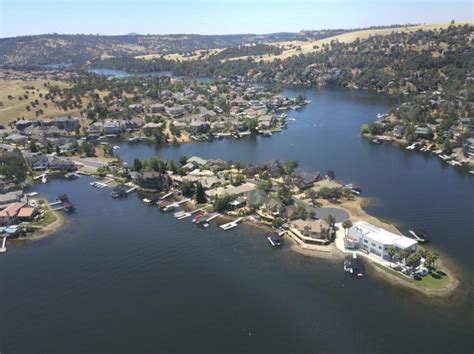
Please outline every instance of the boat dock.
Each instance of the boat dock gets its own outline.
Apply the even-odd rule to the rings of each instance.
[[[173,195],[173,192],[170,192],[166,194],[159,198],[159,200],[163,200]]]
[[[208,223],[221,215],[220,213],[215,213],[205,220],[206,223]]]
[[[7,250],[6,245],[6,241],[7,237],[3,237],[2,246],[0,248],[0,253],[5,253]]]
[[[242,217],[231,222],[221,225],[220,224],[220,228],[226,231],[233,228],[237,227],[239,222],[240,222],[244,219]]]
[[[138,186],[134,186],[132,187],[125,192],[128,194],[132,192],[138,188]]]

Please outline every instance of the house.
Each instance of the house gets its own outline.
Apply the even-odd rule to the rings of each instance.
[[[309,220],[297,219],[290,222],[290,231],[301,241],[308,244],[326,244],[330,242],[331,236],[331,228],[329,224],[324,220]]]
[[[271,115],[264,115],[260,117],[259,116],[257,126],[259,130],[267,130],[273,128],[275,124],[275,118]]]
[[[262,208],[264,212],[268,215],[270,215],[273,217],[279,216],[284,210],[284,205],[282,201],[278,198],[270,197],[263,203]]]
[[[104,124],[103,122],[99,121],[98,121],[89,125],[89,133],[92,134],[101,134],[103,130]]]
[[[165,105],[160,103],[155,103],[157,104],[152,104],[149,109],[151,113],[161,113],[165,112]]]
[[[295,183],[297,187],[301,190],[307,189],[312,187],[314,183],[318,181],[320,174],[319,172],[311,173],[299,170],[294,172],[295,178]]]
[[[347,249],[357,250],[361,250],[369,254],[373,254],[385,260],[390,261],[389,249],[393,247],[399,251],[409,249],[412,251],[416,251],[418,243],[416,240],[406,237],[402,235],[398,235],[364,221],[358,221],[349,229],[344,239],[344,244]]]
[[[247,205],[251,207],[258,207],[262,205],[265,201],[267,197],[267,195],[264,190],[259,189],[255,189],[250,191],[245,194],[245,198],[247,199]]]
[[[144,126],[144,120],[138,117],[134,117],[127,121],[125,121],[125,127],[129,130],[135,130],[139,129]]]
[[[49,161],[49,169],[53,171],[68,172],[74,171],[76,170],[76,166],[74,162],[68,159],[64,159],[55,157]]]
[[[40,154],[31,154],[28,156],[28,160],[32,170],[36,171],[39,170],[44,170],[48,169],[49,165],[49,162],[48,157]]]
[[[15,124],[16,129],[22,131],[28,127],[32,126],[33,122],[29,120],[18,120]]]
[[[402,125],[396,125],[393,129],[393,135],[398,138],[402,138],[404,136],[406,129],[406,127]]]
[[[193,156],[187,159],[187,163],[192,163],[194,166],[199,167],[205,166],[208,161],[199,157],[195,156]]]
[[[25,208],[26,203],[22,202],[16,202],[9,204],[7,207],[0,211],[0,225],[13,225],[18,223],[18,213],[24,206]]]
[[[72,131],[76,131],[80,129],[80,118],[74,117],[57,117],[53,119],[53,125],[59,129],[71,132]]]
[[[132,111],[138,112],[142,112],[143,110],[143,105],[141,104],[129,104],[127,108]]]
[[[200,120],[194,120],[189,124],[189,128],[190,128],[192,132],[197,133],[207,133],[210,129],[210,125],[208,122]]]
[[[179,117],[185,114],[186,112],[185,108],[182,106],[174,106],[167,108],[166,111],[170,116],[175,117]]]
[[[19,191],[13,191],[1,194],[0,195],[0,209],[5,207],[13,203],[22,201],[26,201],[26,198],[21,190]]]
[[[138,173],[137,178],[137,182],[140,187],[146,189],[151,189],[159,191],[169,188],[172,184],[170,177],[166,174],[161,173],[153,171],[148,171],[146,172],[142,172]]]
[[[104,123],[102,130],[105,134],[118,134],[124,131],[124,126],[121,121],[115,120],[111,120],[107,119]]]
[[[231,209],[236,210],[234,209],[239,209],[245,206],[246,202],[246,199],[242,197],[240,197],[236,199],[228,203],[230,204]]]
[[[416,138],[422,138],[422,139],[426,138],[430,138],[431,134],[431,132],[429,128],[425,127],[416,127],[414,131],[414,136],[415,134]]]
[[[23,222],[32,222],[37,213],[37,209],[32,207],[24,207],[20,209],[17,215],[18,221]]]
[[[20,145],[26,144],[26,143],[28,140],[27,136],[19,134],[14,133],[4,138],[12,143]]]

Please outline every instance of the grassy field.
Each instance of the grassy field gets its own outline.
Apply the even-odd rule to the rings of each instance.
[[[171,54],[167,54],[162,57],[167,60],[184,61],[188,61],[202,59],[207,59],[211,55],[216,54],[220,52],[225,49],[215,48],[217,49],[211,49],[208,53],[201,57],[202,53],[206,53],[206,50],[199,50],[191,53],[188,57],[178,53]],[[150,60],[161,57],[161,54],[152,54],[137,56],[134,58],[141,59]]]
[[[48,82],[52,85],[57,85],[65,88],[68,84],[64,82],[43,80],[30,81],[14,80],[2,80],[0,83],[0,102],[4,103],[0,107],[0,124],[7,124],[17,119],[23,117],[26,119],[35,119],[37,110],[41,109],[45,112],[40,117],[49,117],[69,115],[79,113],[78,111],[65,111],[59,108],[54,104],[44,99],[44,95],[48,92],[48,88],[43,85]],[[31,102],[38,99],[39,103],[35,109],[31,106]],[[31,110],[27,111],[27,106],[30,106]],[[11,99],[7,98],[10,94],[13,98]],[[24,97],[20,102],[19,97]],[[26,100],[24,95],[29,96]],[[42,93],[43,98],[39,97]],[[47,107],[43,106],[46,102]]]
[[[252,59],[259,61],[272,61],[276,59],[285,59],[295,55],[311,53],[321,50],[322,46],[329,44],[334,40],[344,43],[354,42],[357,38],[364,39],[377,35],[387,35],[396,32],[411,32],[419,30],[432,30],[446,28],[451,24],[445,23],[442,24],[428,24],[405,27],[363,30],[350,32],[335,36],[329,37],[324,39],[307,42],[301,41],[293,41],[269,43],[268,44],[277,46],[283,49],[283,53],[276,55],[272,54],[255,56],[251,56]],[[180,54],[168,54],[164,56],[165,59],[172,60],[188,61],[192,60],[205,59],[211,54],[217,54],[224,49],[211,49],[209,54],[200,59],[200,54],[205,51],[196,51],[190,56],[184,56]],[[150,54],[135,57],[148,60],[159,57],[162,54]],[[226,59],[229,60],[248,59],[250,56],[244,56]],[[456,23],[455,25],[474,24],[474,21]]]
[[[433,289],[433,290],[446,288],[453,280],[445,273],[440,270],[434,270],[426,276],[421,279],[423,280],[418,281],[414,279],[403,275],[398,272],[388,268],[380,265],[376,263],[374,263],[375,266],[401,279],[405,281],[427,289]]]
[[[335,36],[319,40],[309,42],[293,41],[272,43],[272,45],[276,45],[284,50],[281,54],[275,55],[266,55],[259,57],[251,57],[255,60],[272,61],[276,59],[285,59],[295,55],[311,53],[321,50],[322,46],[329,44],[334,40],[343,43],[349,43],[354,41],[358,38],[363,39],[378,35],[387,35],[396,32],[413,32],[419,30],[432,30],[446,28],[451,24],[445,23],[443,24],[433,24],[404,27],[379,29],[373,29],[350,32]],[[456,23],[456,25],[460,25],[469,24],[473,25],[474,21]],[[248,57],[236,57],[229,60],[247,59]]]

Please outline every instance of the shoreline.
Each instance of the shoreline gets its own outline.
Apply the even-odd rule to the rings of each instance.
[[[30,232],[27,236],[23,237],[19,237],[10,241],[12,242],[39,241],[48,237],[54,234],[62,229],[67,222],[65,217],[61,214],[56,211],[54,211],[47,207],[49,213],[53,213],[56,219],[51,223],[47,225],[36,231]]]
[[[436,269],[445,273],[449,280],[445,286],[438,288],[431,288],[412,282],[409,278],[404,279],[402,275],[375,262],[361,253],[361,256],[369,267],[374,270],[373,274],[390,285],[399,286],[407,290],[413,290],[420,294],[432,298],[445,298],[454,295],[460,287],[461,283],[459,275],[455,275],[453,270],[447,267],[445,262],[438,260]],[[342,252],[336,245],[335,240],[328,245],[313,246],[306,248],[292,237],[289,231],[285,231],[285,241],[291,250],[302,255],[319,259],[329,260],[335,262],[342,262],[349,253]],[[368,198],[357,197],[356,200],[342,202],[341,204],[335,204],[323,199],[323,206],[337,207],[348,212],[350,219],[357,219],[367,221],[400,235],[402,234],[394,225],[379,219],[369,214],[364,210],[363,205],[369,202]],[[275,233],[276,231],[271,227],[253,220],[245,216],[242,222],[251,227],[267,232]],[[218,218],[227,222],[235,219],[236,216],[223,214]]]

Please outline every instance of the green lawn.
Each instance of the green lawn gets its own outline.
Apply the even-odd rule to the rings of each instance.
[[[447,275],[441,271],[436,269],[426,276],[421,279],[423,280],[418,281],[412,278],[406,276],[398,272],[391,269],[378,264],[374,262],[374,265],[381,269],[406,281],[428,289],[441,289],[447,286],[451,281],[448,275]]]
[[[37,221],[33,223],[31,225],[44,227],[56,221],[57,219],[57,218],[56,214],[52,211],[49,211],[49,210],[45,212],[44,217],[40,220]]]

